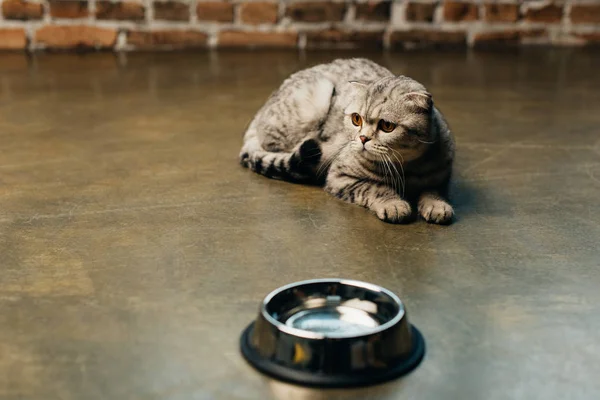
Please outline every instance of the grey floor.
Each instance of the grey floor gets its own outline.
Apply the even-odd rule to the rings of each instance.
[[[497,53],[403,53],[367,55],[400,73],[424,82],[453,127],[458,143],[456,178],[451,192],[459,220],[448,228],[418,222],[404,227],[384,224],[363,209],[340,202],[316,188],[269,180],[240,167],[236,161],[243,129],[265,98],[287,75],[303,67],[353,53],[278,53],[41,55],[30,59],[18,54],[0,56],[0,399],[9,399],[412,399],[596,399],[600,397],[600,204],[600,52],[546,50]],[[315,277],[346,277],[380,284],[398,293],[407,305],[412,322],[423,331],[429,348],[423,364],[403,380],[365,389],[320,391],[292,386],[264,378],[248,366],[238,353],[238,335],[253,318],[263,295],[282,284]]]

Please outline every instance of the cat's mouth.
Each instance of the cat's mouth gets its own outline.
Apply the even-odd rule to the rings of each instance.
[[[363,157],[372,161],[378,160],[382,157],[387,156],[388,150],[384,148],[379,148],[379,146],[374,146],[369,143],[361,144],[363,143],[357,143],[356,146],[357,153]]]
[[[390,160],[390,162],[401,164],[419,157],[427,147],[420,141],[407,140],[393,145],[385,145],[372,140],[363,143],[359,140],[351,141],[353,150],[357,155],[367,160],[374,162],[378,162],[384,160]]]
[[[367,148],[367,145],[371,144],[369,142],[365,143],[362,143],[358,140],[351,142],[351,147],[359,153],[367,153],[369,152],[369,148]]]

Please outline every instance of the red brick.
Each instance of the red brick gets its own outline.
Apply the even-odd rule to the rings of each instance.
[[[4,0],[2,3],[2,11],[4,18],[8,19],[19,20],[32,20],[41,19],[43,15],[43,7],[41,3],[30,2],[22,0]]]
[[[26,48],[27,41],[25,31],[23,28],[4,28],[0,30],[0,50],[17,50]]]
[[[298,37],[297,33],[271,32],[254,32],[232,31],[223,31],[219,33],[218,42],[219,47],[228,48],[258,47],[281,48],[295,48],[297,45],[297,41]]]
[[[480,32],[475,34],[473,38],[473,46],[477,49],[515,46],[522,42],[523,39],[540,38],[547,35],[547,31],[543,29],[523,30],[515,29],[510,29],[510,30],[486,32]]]
[[[546,29],[540,28],[536,28],[538,29],[521,30],[519,33],[521,39],[532,38],[540,38],[548,35],[548,31]]]
[[[383,47],[383,31],[366,32],[364,31],[346,31],[335,29],[331,29],[323,31],[307,33],[307,48],[358,48],[379,49]]]
[[[474,47],[480,47],[496,45],[513,45],[518,44],[520,37],[520,32],[517,30],[507,30],[509,31],[487,32],[481,32],[474,35],[473,41]]]
[[[84,18],[88,16],[88,1],[72,1],[54,0],[49,1],[50,13],[51,17],[56,18],[66,18],[70,19],[79,18]]]
[[[443,17],[445,21],[451,21],[455,22],[466,21],[473,21],[478,19],[478,8],[477,4],[453,1],[445,1],[443,4]]]
[[[286,16],[290,17],[292,20],[302,22],[315,22],[338,21],[342,21],[346,11],[346,6],[344,3],[320,2],[298,2],[288,4],[286,8]]]
[[[241,21],[249,24],[276,23],[278,14],[278,4],[271,2],[248,2],[240,4],[240,11]]]
[[[548,4],[540,8],[538,7],[528,7],[525,12],[524,19],[531,22],[558,23],[561,21],[563,12],[563,6],[554,4]]]
[[[111,1],[98,1],[96,4],[96,18],[100,20],[123,20],[140,21],[145,19],[145,7],[140,2],[128,2],[130,1],[116,3]]]
[[[585,44],[588,46],[600,46],[600,32],[592,32],[590,33],[576,33],[575,36],[581,39],[585,40]]]
[[[391,3],[388,1],[372,1],[365,3],[360,3],[356,4],[356,20],[375,21],[389,21],[391,13]]]
[[[154,2],[154,18],[157,20],[182,21],[187,21],[190,19],[189,6],[188,4],[182,2],[172,1],[167,1],[165,2],[161,1],[159,2]]]
[[[196,48],[203,48],[207,46],[207,41],[208,37],[205,33],[193,31],[171,30],[164,30],[162,31],[133,31],[128,33],[128,43],[135,46],[138,49],[173,49]]]
[[[519,15],[519,7],[517,4],[499,3],[489,3],[484,5],[485,13],[484,20],[488,22],[517,22]]]
[[[435,47],[439,48],[452,47],[466,47],[466,33],[462,31],[445,31],[435,30],[413,29],[414,30],[392,32],[390,36],[390,44],[392,48],[402,47],[406,48],[423,47]]]
[[[116,29],[111,29],[79,25],[81,26],[45,26],[37,30],[35,34],[35,42],[43,44],[48,48],[55,49],[84,48],[110,48],[115,44],[117,33]]]
[[[600,24],[600,4],[573,4],[571,11],[571,21],[574,23],[581,23]]]
[[[202,21],[225,22],[233,22],[233,5],[227,2],[213,1],[208,2],[199,2],[197,5],[196,12],[199,20]]]
[[[414,3],[412,2],[407,4],[406,11],[406,18],[408,21],[421,22],[431,22],[433,21],[436,5],[431,3]]]

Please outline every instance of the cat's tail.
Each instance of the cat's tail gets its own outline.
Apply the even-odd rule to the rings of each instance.
[[[319,163],[321,158],[321,150],[318,142],[313,139],[306,140],[296,147],[293,152],[270,152],[263,149],[256,135],[247,135],[245,143],[240,154],[240,163],[255,172],[274,179],[280,179],[295,182],[305,182],[314,180],[315,174],[315,170]]]

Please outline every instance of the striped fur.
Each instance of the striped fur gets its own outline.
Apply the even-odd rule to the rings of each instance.
[[[321,155],[319,144],[314,140],[310,139],[303,142],[292,152],[271,152],[260,149],[252,150],[247,147],[240,156],[240,161],[243,166],[249,168],[255,172],[274,179],[280,179],[295,182],[308,182],[314,180],[315,169],[318,165]]]
[[[446,198],[454,155],[454,141],[449,127],[424,86],[408,77],[394,75],[386,69],[366,59],[349,59],[316,66],[293,74],[274,92],[254,118],[244,135],[244,143],[240,155],[241,165],[267,177],[295,182],[322,182],[327,192],[342,200],[368,208],[384,221],[398,223],[410,220],[414,214],[411,203],[417,205],[418,213],[428,222],[444,224],[451,222],[454,213]],[[381,128],[383,121],[394,129],[386,132]]]

